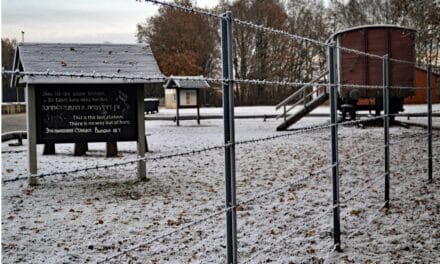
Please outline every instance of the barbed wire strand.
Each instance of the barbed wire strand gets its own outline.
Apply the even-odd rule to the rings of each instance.
[[[159,240],[203,222],[207,221],[234,208],[235,207],[229,207],[222,210],[202,218],[189,224],[169,232],[164,233],[147,241],[120,252],[108,257],[97,263],[102,263]],[[102,74],[66,73],[48,73],[28,72],[26,76],[54,76],[63,77],[96,78],[108,78],[112,79],[117,78],[132,80],[164,81],[168,78],[158,77],[132,76],[123,76]],[[228,145],[223,145],[214,147],[171,155],[162,156],[151,158],[143,158],[121,163],[116,163],[112,165],[104,165],[83,169],[83,170],[92,169],[108,168],[112,166],[121,166],[141,161],[146,161],[151,160],[156,161],[160,159],[189,155],[217,149],[223,149]],[[329,44],[313,39],[299,36],[283,31],[255,24],[237,19],[232,20],[239,24],[248,26],[262,30],[283,35],[300,40],[324,46],[328,46]],[[152,0],[146,0],[144,1],[176,8],[188,12],[201,14],[213,17],[221,18],[221,16],[201,9],[190,7],[184,7],[180,5]],[[243,80],[237,79],[236,82],[245,82],[259,84],[296,85],[304,85],[309,83],[296,83],[260,80]],[[345,51],[375,58],[381,59],[384,57],[343,47],[336,47]],[[314,222],[334,209],[334,205],[316,217],[310,222]],[[266,139],[256,139],[236,143],[237,145],[250,143],[259,142]],[[414,62],[392,59],[392,61],[414,65]],[[243,202],[249,202],[262,197],[262,195],[257,195]],[[56,174],[62,174],[78,172],[82,170],[72,170],[71,171],[59,172]],[[223,82],[226,80],[218,79],[211,79],[205,78],[206,81]],[[288,136],[289,134],[265,138],[268,140]],[[26,73],[14,71],[12,75],[19,75],[23,76]],[[312,174],[301,178],[297,182],[310,178]],[[286,234],[281,241],[288,237],[297,230]],[[402,89],[413,89],[418,87],[395,87]],[[278,188],[266,193],[270,194],[278,191]],[[40,174],[39,177],[45,177],[51,174]],[[349,198],[353,198],[361,192],[359,191]],[[371,88],[383,88],[381,87],[367,86]],[[5,74],[9,74],[6,70],[1,72]],[[355,121],[348,122],[352,124],[358,123]],[[263,249],[260,253],[264,253],[267,249]],[[378,119],[382,117],[376,117],[371,119]],[[371,153],[373,150],[362,154]],[[290,182],[289,186],[295,184]],[[425,89],[425,87],[420,87],[420,89]],[[189,80],[191,78],[183,78]],[[292,133],[291,135],[299,133]],[[364,123],[366,120],[362,120]],[[324,127],[320,127],[322,130]]]
[[[298,229],[294,229],[291,231],[286,233],[282,236],[277,239],[272,243],[267,246],[258,252],[258,253],[244,261],[242,262],[246,264],[249,263],[253,263],[252,261],[254,260],[262,254],[268,251],[275,246],[274,242],[279,243],[288,238],[294,233],[298,231]],[[316,221],[328,214],[333,210],[334,206],[330,206],[329,208],[321,213],[310,220],[306,221],[309,223],[315,224]]]
[[[251,197],[247,198],[240,202],[241,205],[246,205],[252,202],[261,198],[266,197],[272,194],[282,191],[282,190],[292,186],[297,185],[302,182],[313,177],[314,176],[318,175],[323,172],[332,168],[332,166],[328,166],[315,171],[310,173],[298,179],[295,179],[279,186],[268,191],[258,194],[255,195]]]
[[[38,178],[43,178],[51,176],[60,175],[64,175],[95,170],[115,168],[116,167],[124,166],[136,163],[140,161],[156,161],[169,159],[177,157],[181,157],[194,155],[215,150],[219,150],[231,145],[232,144],[225,144],[227,145],[222,145],[204,148],[196,150],[192,150],[190,151],[167,155],[163,155],[154,157],[144,157],[131,160],[123,162],[115,163],[107,165],[100,165],[71,170],[62,171],[47,173],[39,174],[34,177]],[[4,180],[3,179],[3,183],[13,182],[21,180],[25,180],[29,177],[25,177],[21,176],[23,177],[18,177],[10,179]]]
[[[169,159],[173,158],[193,155],[214,150],[218,150],[222,149],[231,145],[231,144],[222,145],[216,146],[174,154],[166,155],[155,157],[145,157],[123,162],[106,165],[100,165],[77,169],[57,172],[45,173],[34,176],[40,178],[45,178],[51,176],[60,175],[64,175],[94,170],[106,169],[129,165],[136,163],[140,161],[155,161]],[[295,130],[294,132],[271,136],[263,138],[254,139],[239,141],[234,144],[239,145],[256,143],[264,141],[268,141],[280,138],[288,137],[305,133],[316,130],[317,131],[332,127],[336,124],[328,124],[324,123],[324,124],[305,127]],[[385,116],[376,116],[364,119],[349,121],[338,123],[338,125],[350,125],[359,124],[370,121],[375,120],[381,119]],[[26,176],[20,176],[10,179],[2,180],[3,183],[13,182],[21,180],[26,180],[29,178]]]
[[[416,160],[409,164],[402,166],[396,167],[392,167],[394,168],[390,169],[390,172],[395,173],[403,169],[407,169],[406,168],[414,166],[416,163],[429,160],[429,158],[424,158]]]
[[[95,170],[115,168],[116,167],[124,166],[136,163],[140,161],[155,161],[175,158],[176,157],[180,157],[193,155],[214,150],[219,150],[231,145],[233,144],[227,144],[225,145],[220,145],[201,149],[184,152],[173,154],[154,157],[145,157],[123,162],[106,165],[100,165],[94,166],[78,169],[55,172],[39,174],[34,177],[39,178],[45,178],[51,176],[60,175],[64,175]],[[330,127],[333,125],[324,124],[322,125],[317,125],[308,127],[304,127],[293,132],[280,135],[276,135],[263,138],[254,139],[239,141],[234,144],[239,145],[256,143],[264,141],[268,141],[280,138],[293,136],[309,132],[315,130],[322,130]],[[3,183],[14,182],[22,180],[26,180],[29,178],[26,176],[19,176],[14,178],[2,180]],[[350,123],[354,123],[351,120]]]
[[[368,226],[367,230],[364,230],[364,233],[369,231],[372,227],[371,223],[375,220],[376,216],[380,214],[380,210],[386,205],[386,201],[382,206],[379,207],[379,210],[372,216],[374,217],[370,217],[370,221],[369,222],[366,226]],[[355,234],[359,232],[362,228],[359,228],[354,231],[350,232],[351,234],[348,235],[347,238],[348,239],[352,238]],[[424,160],[422,159],[416,161],[409,165],[411,165],[411,166],[417,163],[418,162]],[[395,199],[399,199],[398,197]],[[402,174],[399,175],[402,176]]]
[[[332,45],[331,43],[325,42],[311,38],[298,35],[290,33],[284,30],[277,29],[267,26],[260,25],[253,22],[243,20],[236,18],[232,18],[232,22],[237,24],[269,33],[280,35],[291,39],[308,42],[316,45],[324,47],[328,47]],[[189,13],[208,16],[209,17],[223,18],[222,14],[217,14],[206,10],[195,7],[190,7],[175,3],[155,0],[144,0],[145,2],[149,2],[155,4],[165,6],[183,11]],[[362,51],[355,49],[340,46],[336,44],[335,48],[340,50],[346,52],[369,57],[376,59],[383,60],[383,56]],[[388,59],[393,62],[404,64],[425,67],[429,64],[418,63],[414,61],[410,61],[393,58]]]
[[[260,194],[254,196],[244,200],[233,207],[229,207],[207,216],[182,227],[173,231],[165,233],[147,241],[120,252],[109,257],[97,263],[102,263],[109,260],[117,257],[152,243],[163,238],[170,236],[178,232],[209,220],[214,217],[220,214],[228,211],[239,206],[243,206],[253,201],[269,195],[277,192],[289,186],[295,185],[317,174],[330,168],[332,168],[328,167],[309,174],[306,176],[278,187],[270,191]]]
[[[385,147],[383,144],[382,146],[373,148],[369,150],[363,152],[359,154],[349,158],[339,160],[339,164],[344,163],[350,162],[351,161],[356,160],[362,157],[380,150],[384,149]],[[396,146],[407,145],[408,141],[407,142],[408,137],[407,137],[402,140],[397,141],[393,140],[390,144],[392,146]],[[426,146],[422,147],[414,147],[411,149],[415,149],[426,150]],[[410,137],[412,138],[424,136],[428,135],[424,133],[419,135],[415,136]],[[436,147],[440,146],[440,143],[435,143],[431,146]],[[380,152],[381,156],[382,155],[384,153]]]
[[[382,177],[377,177],[377,179],[373,181],[365,187],[357,191],[343,201],[338,204],[332,206],[329,211],[330,211],[335,207],[343,205],[347,203],[357,197],[360,193],[364,192],[372,187],[381,181],[384,180]],[[244,263],[249,263],[257,257],[266,251],[273,247],[273,243],[265,248],[256,255],[245,261]],[[322,214],[324,215],[320,215],[317,217],[313,219],[315,220],[310,222],[312,222],[326,214]],[[287,237],[289,236],[296,231],[296,230],[292,232],[291,232],[286,235]],[[269,193],[273,193],[280,190],[277,190]],[[279,239],[276,241],[278,242],[281,240]],[[410,165],[412,165],[417,162],[413,162],[414,163]],[[281,241],[285,239],[284,237]],[[307,177],[302,177],[305,178],[309,178]],[[383,148],[383,147],[384,146],[380,147]],[[418,162],[419,161],[421,160],[416,161]],[[325,168],[328,169],[330,168]],[[327,213],[329,212],[324,212]]]
[[[229,207],[200,219],[182,227],[178,229],[162,234],[143,243],[137,245],[113,255],[106,258],[98,263],[102,263],[109,260],[117,257],[152,243],[163,238],[170,236],[180,231],[209,220],[210,219],[235,208],[236,207]],[[276,188],[268,192],[263,193],[247,199],[239,204],[244,205],[259,198],[264,197],[279,191],[287,187],[287,186],[291,186],[307,179],[314,175],[329,169],[332,166],[322,169],[294,181],[284,185]],[[368,189],[374,185],[383,178],[378,178],[366,187],[358,191],[345,200],[345,202],[337,204],[331,207],[326,211],[314,218],[311,222],[315,222],[315,221],[331,211],[335,206],[338,206],[351,200],[358,196],[362,192]],[[244,263],[248,263],[254,259],[272,247],[274,245],[270,245],[270,247],[267,247],[258,253],[258,255],[253,257],[249,260]],[[296,231],[290,232],[283,237],[281,241],[290,236],[290,234]],[[277,239],[278,243],[281,239]]]
[[[173,230],[171,231],[165,232],[146,241],[138,244],[127,249],[121,251],[115,254],[109,256],[99,261],[97,261],[98,264],[103,263],[105,263],[110,260],[118,257],[123,255],[127,253],[148,245],[159,240],[173,235],[183,230],[187,229],[216,217],[219,215],[231,210],[236,207],[228,207],[224,209],[211,214],[205,217],[201,218],[196,221],[192,222],[181,227]]]
[[[337,244],[332,247],[324,258],[323,264],[326,264],[327,262],[328,259],[329,261],[331,254],[332,256],[333,251],[334,253],[338,246]]]
[[[176,9],[189,13],[194,14],[207,16],[209,17],[222,18],[222,15],[217,14],[204,9],[198,8],[199,7],[186,6],[179,4],[171,2],[160,1],[156,0],[144,0],[145,2],[149,2],[153,4],[169,7],[175,9]],[[142,2],[142,0],[138,0],[136,1]]]
[[[130,74],[128,75],[121,74],[99,73],[95,71],[93,72],[59,72],[47,70],[48,71],[28,71],[12,70],[8,70],[2,69],[2,75],[7,75],[23,77],[26,76],[33,77],[37,76],[44,77],[57,77],[80,78],[105,79],[117,79],[130,80],[134,81],[137,80],[141,80],[153,82],[165,82],[172,79],[178,80],[191,81],[202,81],[222,83],[230,80],[218,78],[212,78],[193,76],[169,76],[171,77],[163,76],[150,76]],[[296,86],[298,84],[292,83]]]
[[[364,152],[349,158],[345,159],[340,159],[339,161],[340,165],[342,163],[346,163],[351,161],[356,160],[362,157],[372,153],[376,152],[385,148],[385,146],[381,145],[383,146],[373,148],[369,150],[365,151]]]
[[[91,72],[58,72],[47,70],[49,71],[31,71],[9,70],[2,69],[2,75],[7,75],[24,77],[25,76],[34,77],[38,76],[43,77],[57,77],[80,78],[105,79],[119,79],[133,81],[137,81],[141,80],[151,82],[165,82],[171,79],[189,81],[204,81],[212,83],[222,83],[231,81],[237,83],[241,83],[258,85],[277,86],[289,86],[293,87],[306,86],[319,86],[323,87],[336,86],[343,88],[346,87],[351,88],[374,89],[383,89],[383,86],[379,85],[346,84],[335,84],[315,82],[288,81],[272,80],[248,79],[232,79],[214,78],[191,76],[181,77],[183,76],[152,76],[136,75],[132,74],[128,75],[103,73]],[[415,90],[419,89],[426,90],[426,87],[408,86],[390,86],[391,89],[404,89]]]
[[[325,124],[321,125],[317,125],[305,127],[298,129],[293,132],[289,133],[285,133],[280,135],[275,135],[262,138],[253,139],[238,141],[233,144],[226,144],[214,146],[178,153],[153,157],[144,157],[131,160],[123,162],[115,163],[107,165],[100,165],[77,169],[47,173],[39,174],[34,177],[43,178],[51,176],[60,175],[65,175],[69,174],[95,170],[115,168],[116,167],[124,166],[136,163],[140,161],[155,161],[171,159],[177,157],[191,156],[198,154],[215,150],[220,150],[233,145],[242,145],[256,143],[266,141],[303,134],[306,134],[312,131],[317,131],[325,129],[331,126]],[[26,180],[29,178],[26,176],[20,176],[15,178],[3,180],[3,183],[13,182],[21,180]]]
[[[374,210],[377,211],[370,217],[370,221],[363,227],[358,228],[350,232],[347,237],[347,240],[351,239],[354,236],[360,231],[362,230],[365,233],[369,231],[372,227],[373,220],[374,221],[375,221],[377,216],[381,214],[381,211],[379,211],[385,207],[387,203],[385,201],[378,206],[378,209]],[[367,230],[363,228],[366,226],[368,226]]]
[[[380,210],[384,208],[386,204],[386,202],[385,202],[380,205],[376,211],[376,212],[370,219],[368,223],[362,227],[358,228],[353,231],[352,230],[348,236],[347,235],[347,240],[348,240],[358,233],[358,232],[362,230],[365,233],[369,231],[373,226],[372,225],[373,221],[375,221],[377,216],[382,213],[381,212]],[[379,182],[384,179],[378,177],[378,179],[374,181],[365,188],[364,188],[360,191],[358,191],[348,198],[345,202],[346,203],[351,200],[362,192],[365,191],[373,186]],[[367,229],[365,229],[365,226],[367,226]],[[326,261],[323,262],[326,263]]]
[[[350,201],[357,197],[357,196],[363,192],[367,191],[369,189],[374,186],[378,183],[383,180],[384,182],[384,178],[382,177],[378,177],[370,183],[368,185],[361,189],[357,191],[348,197],[349,198],[344,199],[344,201],[340,202],[340,205],[344,205],[348,203]]]

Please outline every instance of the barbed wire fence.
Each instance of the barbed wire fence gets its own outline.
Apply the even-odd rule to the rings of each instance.
[[[225,135],[225,140],[224,144],[161,156],[139,158],[123,162],[40,174],[35,177],[42,179],[58,175],[68,175],[95,170],[104,170],[132,165],[141,161],[154,162],[209,153],[215,151],[225,151],[225,169],[226,203],[224,208],[211,213],[171,231],[151,235],[149,239],[107,256],[97,263],[104,263],[117,259],[124,255],[176,234],[182,231],[207,222],[221,215],[226,213],[226,239],[227,263],[234,263],[242,262],[238,255],[237,226],[237,208],[242,207],[263,198],[266,198],[309,180],[320,174],[330,171],[332,182],[332,196],[329,200],[329,206],[323,210],[308,222],[313,223],[327,216],[332,212],[333,228],[333,245],[329,246],[325,253],[324,262],[328,259],[333,251],[341,251],[341,223],[340,216],[341,206],[358,197],[364,192],[379,184],[384,182],[384,202],[379,207],[366,227],[371,228],[373,220],[381,214],[380,208],[388,207],[392,199],[389,194],[390,184],[390,161],[392,152],[390,146],[399,146],[407,144],[408,139],[421,138],[427,138],[427,158],[414,158],[413,163],[393,167],[394,171],[408,168],[421,161],[427,162],[428,183],[433,181],[433,160],[438,162],[438,156],[433,154],[433,148],[438,148],[439,144],[432,144],[433,139],[438,140],[438,135],[433,135],[432,130],[432,108],[432,98],[430,81],[427,87],[395,86],[389,85],[388,74],[389,61],[399,63],[426,67],[429,76],[432,70],[432,65],[419,65],[413,62],[380,56],[297,35],[232,17],[231,13],[219,14],[193,7],[188,7],[174,3],[152,0],[144,0],[148,2],[192,14],[206,16],[220,20],[222,25],[222,48],[223,74],[222,78],[204,78],[209,82],[222,84],[223,88]],[[331,121],[323,124],[299,128],[294,131],[272,136],[239,141],[235,140],[233,89],[233,83],[242,83],[275,86],[290,86],[295,87],[307,85],[313,85],[322,86],[322,83],[314,83],[243,79],[235,79],[232,73],[231,56],[232,28],[233,24],[262,31],[268,34],[280,35],[290,39],[307,42],[328,49],[329,54],[330,82],[325,84],[330,92]],[[241,199],[236,199],[235,170],[235,149],[241,146],[273,141],[279,139],[306,135],[310,133],[322,133],[331,131],[331,165],[307,173],[300,177],[296,176],[286,182],[267,191]],[[391,118],[399,117],[399,114],[393,114],[389,112],[389,89],[398,89],[427,90],[427,111],[419,113],[428,117],[427,132],[413,134],[409,136],[395,137],[390,137],[389,127]],[[384,95],[384,114],[363,119],[342,122],[338,122],[336,96],[338,87],[351,87],[382,90]],[[376,85],[342,84],[335,82],[334,54],[337,50],[369,57],[383,61],[383,72],[384,82],[382,86]],[[371,121],[380,121],[383,120],[384,134],[384,140],[383,145],[369,149],[345,159],[339,159],[338,132],[339,126],[352,126]],[[356,161],[378,152],[384,162],[384,175],[374,177],[365,187],[355,191],[350,189],[343,193],[344,197],[340,200],[339,171],[339,166],[345,163]],[[165,81],[169,78],[92,73],[58,72],[34,72],[2,70],[2,74],[23,77],[31,77],[35,76],[81,78],[138,80],[153,81]],[[259,261],[259,257],[274,248],[276,243],[290,238],[298,230],[294,229],[258,250],[254,255],[250,254],[242,263],[253,263]],[[4,184],[26,180],[28,177],[24,176],[1,180]],[[353,230],[346,238],[347,240],[356,235],[359,230]],[[182,80],[192,80],[192,77],[186,77]]]

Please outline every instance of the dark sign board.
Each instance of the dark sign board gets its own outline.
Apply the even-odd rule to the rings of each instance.
[[[88,84],[86,85],[44,85],[36,87],[36,107],[37,129],[37,144],[50,143],[98,142],[127,141],[137,141],[137,106],[136,91],[137,87],[134,85],[116,85]]]

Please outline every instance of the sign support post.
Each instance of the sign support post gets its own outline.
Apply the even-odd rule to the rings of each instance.
[[[138,135],[137,142],[138,158],[141,159],[145,158],[146,148],[145,126],[144,107],[144,87],[137,87],[137,116],[138,130],[137,128]],[[146,169],[146,160],[139,160],[138,163],[138,179],[145,181],[147,180]]]
[[[36,112],[36,93],[34,85],[27,85],[26,93],[27,93],[26,97],[27,101],[27,113],[26,117],[27,121],[27,126],[28,148],[28,162],[29,184],[30,186],[34,186],[38,184],[38,181],[36,177],[37,173],[37,158],[36,131],[37,127],[35,114]]]
[[[179,121],[180,117],[179,115],[180,101],[180,89],[178,88],[176,88],[176,125],[178,126],[180,125]]]

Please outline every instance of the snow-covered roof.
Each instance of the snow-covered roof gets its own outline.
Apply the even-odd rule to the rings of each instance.
[[[170,89],[174,89],[178,88],[185,89],[199,89],[208,88],[210,87],[206,80],[205,80],[203,76],[171,76],[168,80],[164,86],[165,88]]]
[[[149,46],[145,44],[88,44],[66,43],[19,43],[16,50],[13,69],[28,72],[38,72],[86,74],[146,77],[164,77],[161,72]],[[24,83],[30,83],[34,84],[39,83],[159,83],[162,81],[141,79],[131,80],[116,78],[112,79],[106,78],[92,78],[41,76],[25,76],[19,80],[15,80]]]

